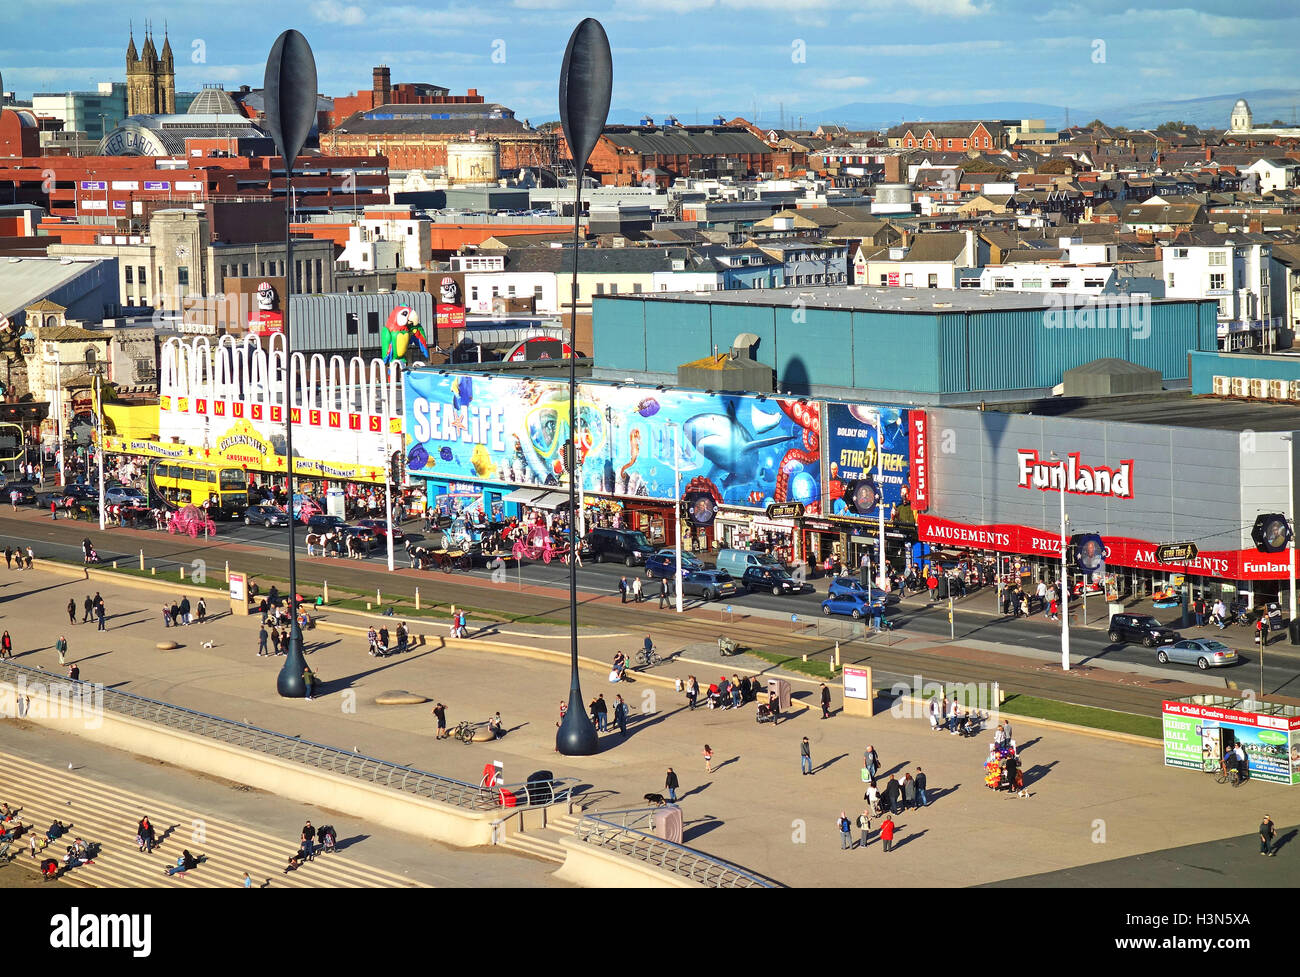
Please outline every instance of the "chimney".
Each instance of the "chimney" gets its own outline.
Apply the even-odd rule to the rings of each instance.
[[[1212,162],[1212,149],[1206,145],[1204,153],[1205,162]]]
[[[376,105],[388,104],[391,92],[390,69],[386,66],[378,66],[373,68],[373,94]]]

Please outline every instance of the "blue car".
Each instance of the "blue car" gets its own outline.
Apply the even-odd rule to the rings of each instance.
[[[657,551],[645,560],[646,577],[658,579],[670,579],[674,576],[675,556],[674,548],[665,548]],[[682,575],[704,569],[704,565],[699,559],[686,552],[682,552]]]
[[[899,601],[897,593],[886,593],[872,586],[868,597],[868,588],[864,587],[857,577],[842,576],[834,579],[830,584],[829,593],[832,597],[841,596],[855,597],[861,600],[883,601],[888,604]]]
[[[871,617],[873,613],[878,611],[883,612],[883,605],[878,602],[873,604],[859,596],[848,594],[831,595],[821,603],[823,615],[830,616],[834,614],[848,616],[856,620]]]

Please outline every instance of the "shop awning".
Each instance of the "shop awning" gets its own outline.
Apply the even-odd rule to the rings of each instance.
[[[540,488],[520,488],[503,497],[503,502],[519,504],[542,510],[549,511],[566,508],[568,504],[568,493]]]

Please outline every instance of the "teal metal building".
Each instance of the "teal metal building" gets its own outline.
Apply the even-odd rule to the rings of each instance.
[[[957,404],[1048,396],[1067,370],[1101,358],[1117,358],[1159,371],[1167,387],[1187,387],[1190,351],[1217,349],[1215,301],[1148,299],[1144,296],[1097,296],[849,286],[811,289],[761,289],[732,292],[651,293],[598,297],[593,300],[593,378],[673,384],[679,365],[729,351],[742,333],[758,336],[750,355],[774,370],[776,392],[823,397],[870,397],[898,403]]]

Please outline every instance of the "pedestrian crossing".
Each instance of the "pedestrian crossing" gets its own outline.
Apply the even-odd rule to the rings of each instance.
[[[31,857],[28,833],[14,843],[15,860],[0,870],[0,888],[6,872],[37,871],[42,857],[61,858],[75,836],[101,848],[93,863],[66,870],[60,880],[74,886],[89,888],[202,888],[243,886],[243,872],[250,874],[254,887],[299,888],[403,888],[423,885],[403,876],[361,864],[344,853],[321,855],[285,875],[284,868],[296,848],[297,825],[287,825],[285,835],[275,836],[58,769],[17,757],[0,755],[0,779],[7,794],[3,798],[40,837],[56,818],[72,828],[36,858]],[[146,814],[154,826],[159,843],[152,854],[140,852],[135,842],[135,824]],[[196,857],[207,856],[197,869],[169,877],[163,871],[174,864],[184,848]],[[340,825],[339,843],[346,845],[349,833]]]

